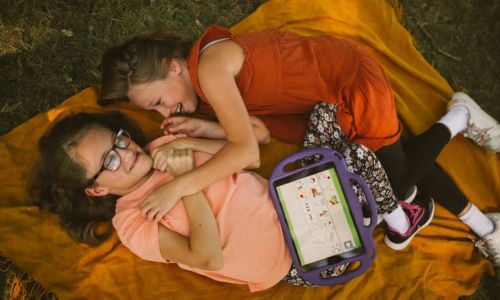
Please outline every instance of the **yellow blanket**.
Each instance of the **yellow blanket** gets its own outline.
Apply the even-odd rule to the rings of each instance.
[[[36,142],[52,121],[60,115],[82,110],[96,111],[96,89],[88,88],[50,111],[38,115],[0,138],[0,250],[6,253],[12,260],[46,287],[57,293],[61,299],[72,298],[101,299],[125,298],[138,299],[169,298],[284,299],[288,298],[325,299],[329,298],[388,299],[454,298],[473,293],[485,271],[492,275],[492,265],[473,248],[467,227],[441,207],[437,207],[433,223],[416,237],[408,248],[400,252],[391,251],[383,243],[383,228],[377,228],[374,233],[377,249],[375,264],[363,275],[342,286],[324,287],[311,289],[292,286],[282,283],[266,291],[250,294],[245,286],[220,283],[180,269],[174,265],[152,263],[139,260],[119,242],[116,235],[99,247],[92,248],[73,242],[59,226],[55,217],[47,213],[42,213],[30,203],[25,193],[26,184],[33,164],[36,159]],[[447,98],[453,92],[446,81],[429,65],[415,48],[411,37],[399,23],[392,8],[383,0],[357,0],[317,1],[303,0],[281,1],[269,1],[233,28],[234,32],[255,31],[272,27],[307,35],[330,33],[350,38],[373,49],[373,53],[390,75],[396,95],[398,111],[412,133],[422,133],[444,113]],[[498,156],[486,153],[465,139],[459,137],[449,144],[439,158],[439,162],[478,207],[487,211],[498,211],[500,207],[500,165]],[[262,149],[263,165],[259,172],[267,177],[278,160],[299,148],[275,140]],[[151,137],[158,136],[159,115],[138,110],[128,105],[122,105],[118,108],[142,124]]]

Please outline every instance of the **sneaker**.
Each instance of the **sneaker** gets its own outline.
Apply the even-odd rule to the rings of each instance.
[[[429,196],[420,194],[412,203],[407,203],[404,201],[400,201],[400,204],[405,212],[410,223],[409,229],[404,233],[400,233],[389,227],[387,229],[387,233],[384,240],[387,246],[394,250],[402,250],[409,244],[415,235],[432,221],[434,213],[434,200]]]
[[[362,206],[362,210],[364,219],[363,222],[365,226],[369,226],[370,224],[370,219],[371,213],[368,204],[363,201],[361,202]],[[415,199],[417,192],[417,188],[414,184],[409,190],[406,194],[403,200],[407,203],[413,203],[411,202]],[[375,224],[379,225],[383,220],[382,214],[378,214],[377,219],[377,223]]]
[[[469,119],[467,128],[463,131],[463,135],[467,137],[486,150],[492,152],[500,152],[500,124],[493,118],[483,110],[480,107],[471,97],[466,94],[461,92],[457,92],[452,95],[452,99],[448,104],[448,109],[452,107],[461,105],[466,107],[469,112]]]
[[[485,257],[489,259],[492,263],[497,272],[500,271],[500,254],[500,213],[491,213],[486,215],[494,222],[495,228],[493,232],[487,235],[481,239],[475,242],[475,245]]]
[[[417,192],[417,188],[414,184],[408,191],[404,197],[403,201],[405,201],[407,203],[412,203],[416,196]]]

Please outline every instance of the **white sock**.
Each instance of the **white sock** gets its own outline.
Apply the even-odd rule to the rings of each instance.
[[[404,212],[400,204],[398,207],[392,212],[387,214],[383,214],[382,216],[388,226],[393,229],[399,232],[400,233],[406,233],[408,230],[410,225],[409,222],[408,218]]]
[[[451,138],[455,137],[454,136],[467,128],[469,117],[469,112],[465,105],[456,105],[451,108],[438,122],[443,124],[449,129],[451,134]]]
[[[470,208],[464,215],[459,217],[460,220],[467,225],[481,238],[494,231],[494,225],[493,221],[484,214],[472,203]]]

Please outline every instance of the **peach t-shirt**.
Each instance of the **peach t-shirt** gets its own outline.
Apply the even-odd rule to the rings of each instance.
[[[241,284],[247,284],[251,292],[261,290],[274,286],[289,272],[292,263],[290,255],[284,239],[276,212],[269,195],[267,181],[258,175],[250,172],[239,172],[232,176],[216,182],[203,190],[212,208],[217,222],[224,261],[224,267],[216,271],[210,271],[202,270],[178,263],[181,268],[195,272],[219,281]],[[116,214],[112,221],[122,243],[134,253],[143,259],[157,262],[168,262],[160,254],[158,231],[158,226],[163,226],[185,236],[189,235],[189,224],[187,215],[181,199],[159,222],[150,221],[140,216],[140,205],[155,188],[171,180],[172,175],[156,171],[140,188],[118,200],[116,207]],[[173,139],[171,135],[154,140],[150,147],[154,148]],[[201,164],[211,156],[200,152],[195,152],[195,159],[196,165]]]

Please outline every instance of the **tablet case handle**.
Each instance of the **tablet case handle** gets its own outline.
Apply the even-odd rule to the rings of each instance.
[[[374,227],[376,226],[377,214],[376,204],[370,189],[364,180],[356,174],[349,172],[345,163],[343,156],[338,152],[334,150],[325,148],[315,148],[298,152],[280,161],[272,174],[269,182],[272,198],[282,225],[283,231],[291,253],[293,261],[300,276],[304,279],[314,284],[321,285],[334,285],[346,282],[362,274],[373,262],[375,255],[375,247],[372,235]],[[333,162],[335,166],[347,200],[348,200],[352,215],[363,244],[365,250],[364,254],[349,258],[328,266],[321,267],[312,271],[307,272],[303,272],[300,266],[300,262],[295,252],[292,239],[286,227],[286,221],[281,208],[274,186],[275,181],[298,172],[326,163],[327,162]],[[351,181],[355,182],[362,190],[366,197],[370,210],[370,224],[367,226],[364,225],[361,205],[352,187]],[[354,270],[348,271],[338,277],[322,278],[321,272],[346,263],[351,263],[357,261],[361,264]],[[320,155],[320,160],[306,166],[289,171],[284,170],[286,166],[299,160],[316,155]]]

